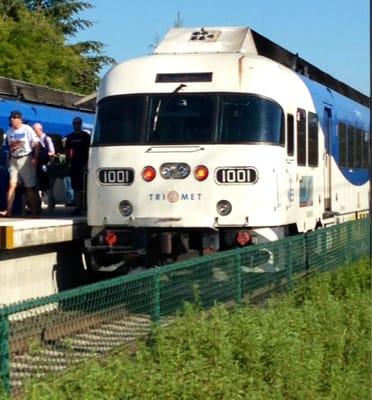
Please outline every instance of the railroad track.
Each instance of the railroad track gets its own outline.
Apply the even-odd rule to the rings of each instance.
[[[40,378],[51,372],[61,372],[65,369],[89,358],[103,355],[118,347],[127,346],[134,351],[136,342],[140,337],[145,337],[150,331],[152,322],[150,316],[143,314],[130,314],[123,308],[117,307],[113,309],[87,315],[75,315],[69,312],[64,315],[59,311],[52,312],[57,321],[46,329],[40,326],[38,332],[18,333],[11,335],[10,345],[11,357],[10,379],[13,393],[19,392],[25,380],[31,378]],[[46,320],[51,316],[49,312],[40,319]]]

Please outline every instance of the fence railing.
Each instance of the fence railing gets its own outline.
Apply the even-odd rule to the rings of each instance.
[[[17,391],[28,378],[41,377],[47,373],[61,371],[85,359],[102,355],[118,346],[135,345],[137,339],[149,333],[152,323],[169,323],[176,312],[183,308],[185,302],[197,303],[204,308],[211,307],[217,302],[239,304],[272,288],[283,287],[291,289],[298,279],[313,272],[333,269],[358,259],[369,254],[370,219],[366,218],[278,241],[219,253],[155,268],[138,273],[104,281],[57,294],[12,305],[0,309],[0,381],[8,392]]]

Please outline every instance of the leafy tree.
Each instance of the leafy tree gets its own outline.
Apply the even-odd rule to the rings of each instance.
[[[43,13],[51,23],[55,24],[66,36],[74,36],[79,30],[88,28],[92,26],[92,22],[75,16],[80,12],[93,7],[90,3],[76,0],[0,0],[0,16],[9,17],[19,22],[20,17],[20,12],[25,8],[32,12]]]
[[[86,78],[86,82],[92,82],[92,76],[86,77],[86,71],[91,71],[88,60],[84,59],[70,46],[65,46],[63,34],[57,31],[47,20],[45,16],[39,13],[32,13],[22,10],[18,15],[22,20],[22,24],[8,18],[0,20],[0,76],[9,77],[65,90],[88,93],[92,88],[87,85],[81,85],[82,76]]]
[[[85,10],[94,7],[89,3],[84,1],[74,0],[24,0],[26,7],[31,11],[43,12],[50,21],[59,27],[66,36],[75,36],[79,30],[88,28],[93,25],[91,21],[82,19],[77,17],[78,13]]]
[[[65,42],[75,36],[79,30],[88,28],[92,26],[92,22],[78,17],[78,12],[94,7],[88,2],[76,0],[0,0],[0,40],[0,74],[4,76],[26,80],[30,82],[48,85],[57,88],[85,93],[95,91],[99,81],[99,72],[103,66],[111,64],[115,61],[104,54],[104,46],[101,42],[93,41],[79,42],[71,45]],[[14,52],[10,51],[14,46],[23,59],[27,57],[27,61],[18,66],[14,65]],[[22,31],[22,37],[16,33]],[[10,30],[13,34],[6,34]]]

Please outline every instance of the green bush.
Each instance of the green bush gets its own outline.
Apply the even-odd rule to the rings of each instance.
[[[134,356],[122,351],[102,360],[90,361],[56,379],[28,383],[25,388],[25,398],[33,400],[46,399],[178,399],[266,399],[368,399],[370,394],[371,370],[370,356],[371,340],[371,304],[370,300],[371,274],[369,263],[365,261],[351,267],[346,267],[334,272],[321,274],[298,287],[289,295],[272,299],[263,305],[242,307],[230,312],[220,305],[206,312],[187,305],[185,311],[168,328],[154,327],[149,343],[140,345]]]

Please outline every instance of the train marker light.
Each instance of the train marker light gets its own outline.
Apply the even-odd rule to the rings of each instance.
[[[203,181],[208,177],[209,173],[208,169],[206,166],[202,165],[198,165],[195,169],[194,174],[196,179],[200,181]]]
[[[156,170],[151,166],[145,166],[142,172],[142,176],[145,181],[150,182],[155,178],[156,174]]]
[[[120,202],[119,206],[119,210],[122,215],[126,217],[132,214],[133,210],[133,207],[131,203],[127,200],[124,200]]]
[[[236,236],[236,241],[240,246],[244,246],[252,242],[252,238],[248,231],[239,231]]]
[[[116,234],[115,233],[111,231],[107,231],[105,235],[105,242],[111,247],[116,244],[118,239]]]
[[[221,200],[217,203],[216,208],[219,215],[224,216],[229,215],[232,210],[232,206],[230,202],[226,200]]]

